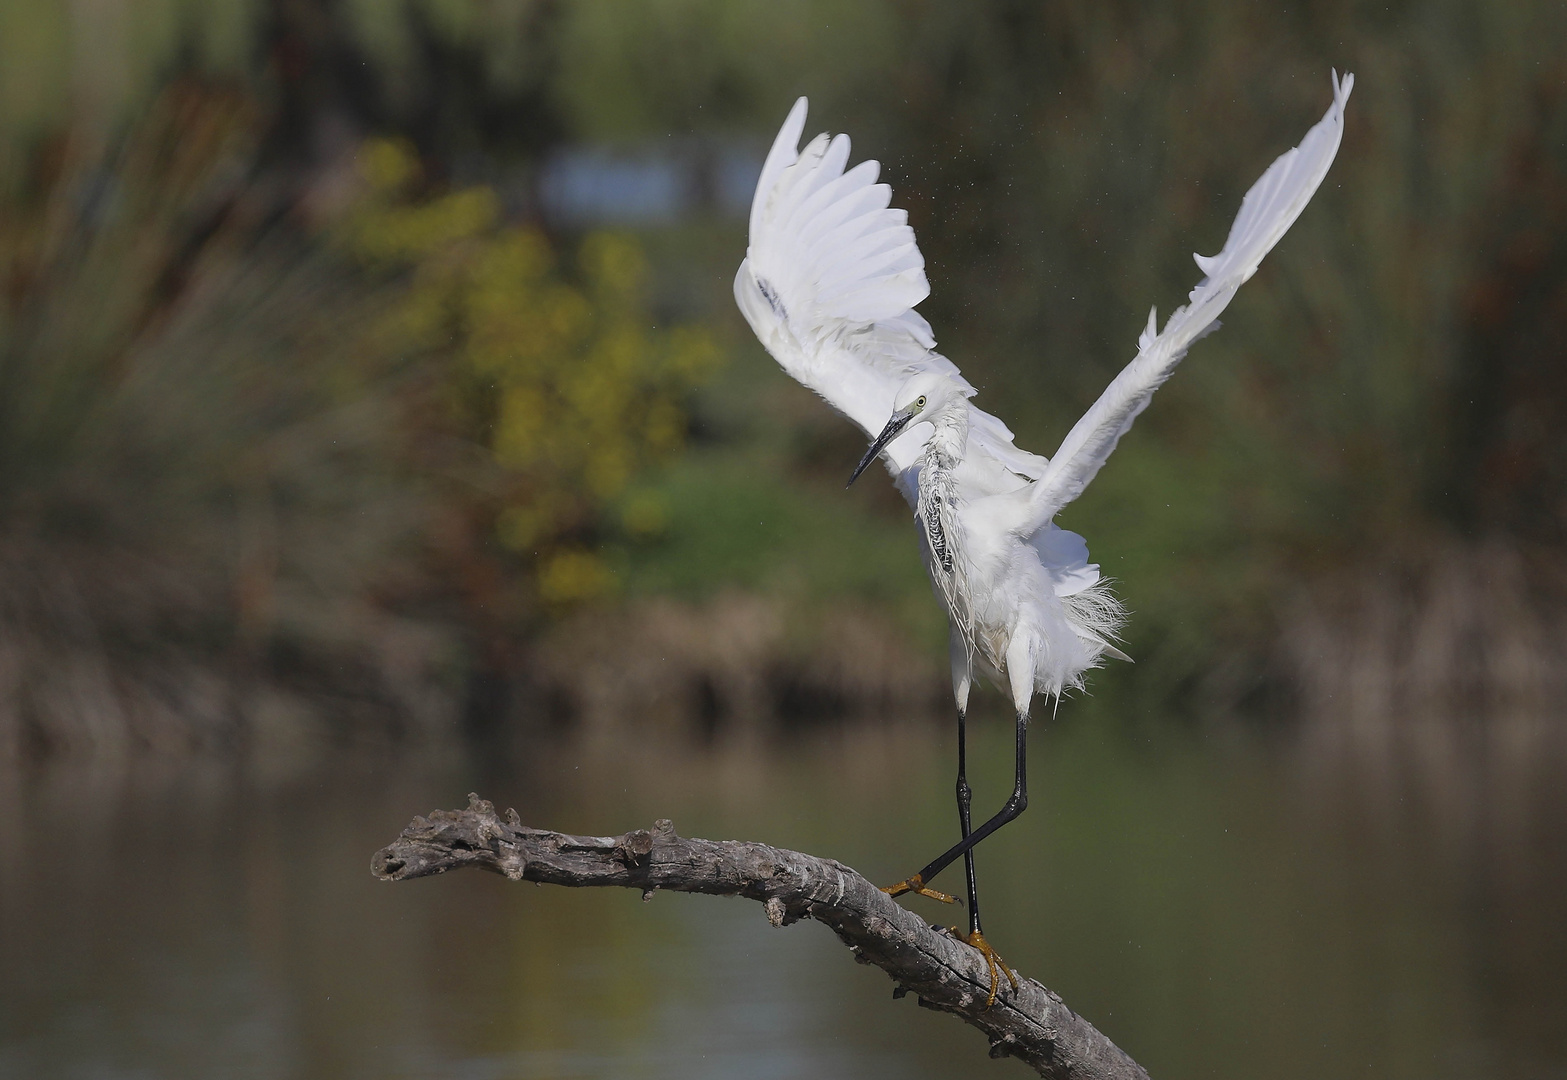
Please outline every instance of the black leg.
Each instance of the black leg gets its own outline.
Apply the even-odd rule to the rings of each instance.
[[[958,771],[956,789],[962,839],[967,839],[971,832],[971,789],[966,779],[965,712],[960,710],[958,716]],[[974,854],[971,848],[964,852],[970,930],[971,934],[980,932],[980,918],[977,897]]]
[[[960,855],[964,857],[971,929],[964,941],[982,954],[989,972],[989,990],[985,1008],[994,1005],[1003,973],[1015,994],[1019,985],[1016,974],[996,953],[982,934],[979,912],[973,848],[987,836],[1022,813],[1027,804],[1026,769],[1026,716],[1018,716],[1016,734],[1016,766],[1014,791],[1001,811],[975,830],[971,829],[971,790],[966,778],[966,714],[960,709],[958,720],[958,774],[956,790],[963,839],[924,868],[920,873],[882,891],[894,896],[911,893],[951,903],[956,902],[953,897],[930,888],[925,884]]]
[[[1020,815],[1027,805],[1026,764],[1026,717],[1018,716],[1016,732],[1016,758],[1014,791],[1000,811],[977,829],[966,833],[962,840],[927,865],[916,877],[921,882],[928,882],[960,856],[970,856],[973,847],[1001,827]],[[973,878],[971,869],[968,877],[972,883]],[[977,914],[971,914],[971,919],[977,919]],[[972,863],[966,860],[966,866],[971,867]],[[960,785],[960,790],[967,785]]]

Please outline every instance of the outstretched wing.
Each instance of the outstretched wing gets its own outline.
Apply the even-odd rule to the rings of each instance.
[[[1217,319],[1241,285],[1255,273],[1261,261],[1299,216],[1327,173],[1341,141],[1344,106],[1353,86],[1353,74],[1346,73],[1342,80],[1333,74],[1334,101],[1323,118],[1313,127],[1299,145],[1278,158],[1248,192],[1222,251],[1213,257],[1193,256],[1206,277],[1190,294],[1188,304],[1176,310],[1159,333],[1154,311],[1139,341],[1139,352],[1068,434],[1043,476],[1032,486],[1018,531],[1026,536],[1050,520],[1085,489],[1156,390],[1169,377],[1194,341],[1218,327]]]
[[[896,392],[909,377],[932,370],[962,381],[968,395],[975,394],[952,362],[934,351],[935,340],[929,324],[913,308],[930,294],[922,257],[904,211],[890,208],[890,186],[877,182],[879,163],[869,160],[845,171],[851,147],[847,135],[818,135],[801,152],[797,148],[806,118],[807,98],[796,101],[765,160],[750,214],[749,248],[734,281],[737,304],[764,346],[789,374],[874,436],[891,416]],[[998,419],[971,407],[970,452],[988,453],[1020,479],[1044,476],[1046,460],[1014,447],[1011,432]],[[911,492],[905,472],[917,463],[924,436],[912,429],[887,446],[889,465],[908,496]]]

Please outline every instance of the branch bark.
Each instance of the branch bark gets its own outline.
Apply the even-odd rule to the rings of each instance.
[[[1016,993],[1003,981],[995,1005],[986,1008],[990,974],[979,952],[940,927],[933,927],[899,905],[855,871],[835,861],[752,842],[681,838],[667,819],[617,837],[575,836],[523,826],[513,809],[500,818],[491,804],[471,794],[468,809],[416,817],[396,841],[373,856],[372,872],[384,881],[408,880],[474,865],[510,878],[574,887],[621,886],[643,890],[645,898],[658,889],[744,897],[762,902],[771,925],[780,927],[807,917],[828,925],[861,963],[878,965],[895,981],[894,998],[913,992],[921,1006],[952,1013],[986,1034],[992,1057],[1014,1056],[1053,1080],[1148,1080],[1146,1071],[1039,982],[1020,977]]]

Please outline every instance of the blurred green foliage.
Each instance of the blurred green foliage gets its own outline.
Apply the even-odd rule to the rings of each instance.
[[[431,730],[450,724],[465,680],[495,646],[535,630],[543,617],[613,592],[617,577],[600,552],[606,542],[646,543],[667,528],[667,509],[654,491],[630,489],[638,474],[678,453],[686,436],[685,396],[720,360],[709,335],[694,326],[654,327],[645,296],[648,267],[639,242],[625,234],[587,234],[565,266],[538,227],[506,224],[488,187],[448,189],[427,179],[411,146],[391,139],[365,142],[346,189],[313,202],[259,178],[262,116],[247,96],[186,82],[164,92],[108,152],[71,129],[37,149],[0,213],[0,620],[13,679],[0,696],[0,754],[120,748],[213,749],[352,731],[341,696],[365,698],[372,728],[397,722]]]
[[[249,97],[180,82],[166,91],[106,150],[90,132],[67,128],[32,153],[0,209],[0,614],[7,678],[0,696],[0,758],[33,752],[216,751],[380,728],[389,712],[413,727],[441,726],[444,710],[430,695],[459,667],[456,635],[405,604],[430,500],[398,475],[398,395],[387,364],[345,364],[351,340],[373,322],[384,300],[296,231],[272,227],[275,190],[252,182],[262,118]]]
[[[492,480],[494,529],[499,543],[536,571],[537,598],[549,609],[611,593],[615,577],[595,549],[609,537],[651,538],[664,530],[667,514],[651,492],[624,499],[636,474],[677,454],[685,441],[684,397],[713,372],[720,356],[709,334],[694,325],[655,329],[644,297],[648,267],[639,242],[624,233],[594,232],[583,238],[571,268],[560,267],[549,240],[534,226],[503,226],[494,192],[481,186],[419,199],[419,163],[410,145],[381,139],[367,144],[359,155],[368,188],[341,225],[349,248],[374,268],[405,270],[397,301],[368,348],[382,354],[401,351],[433,358],[439,413],[432,420],[447,433],[483,446],[498,474]]]
[[[1188,252],[1217,250],[1244,190],[1326,107],[1330,65],[1358,74],[1343,148],[1326,187],[1229,312],[1226,330],[1202,343],[1062,524],[1081,531],[1134,610],[1129,648],[1140,664],[1097,678],[1162,699],[1202,683],[1231,701],[1272,674],[1298,597],[1369,596],[1430,548],[1498,535],[1551,566],[1567,539],[1567,380],[1555,343],[1567,314],[1567,72],[1560,51],[1567,10],[1551,3],[1307,4],[1288,8],[1215,0],[1162,10],[1128,2],[938,4],[931,0],[574,2],[421,0],[405,4],[106,4],[102,23],[71,19],[67,5],[0,3],[0,191],[24,208],[55,134],[70,122],[79,147],[108,146],[174,70],[227,80],[259,118],[244,185],[309,185],[365,133],[356,199],[316,213],[371,299],[320,380],[340,400],[396,401],[396,484],[441,509],[422,511],[467,604],[511,633],[590,596],[757,589],[801,610],[828,602],[874,604],[940,655],[940,632],[897,500],[839,487],[863,440],[772,368],[733,313],[728,281],[744,244],[743,222],[703,203],[685,219],[609,234],[540,219],[535,181],[553,150],[586,142],[628,152],[761,153],[795,93],[811,94],[813,126],[853,132],[857,156],[877,156],[920,237],[935,291],[923,308],[949,353],[1028,448],[1046,452],[1128,358],[1150,302],[1168,312],[1197,279]],[[13,395],[12,461],[52,461],[18,443],[51,412]],[[37,393],[70,396],[65,375]]]

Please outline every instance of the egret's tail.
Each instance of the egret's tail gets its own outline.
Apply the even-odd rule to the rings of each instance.
[[[1128,613],[1124,604],[1112,589],[1113,580],[1102,577],[1092,585],[1082,590],[1060,598],[1069,620],[1078,636],[1099,650],[1099,656],[1091,666],[1096,667],[1104,656],[1129,661],[1129,657],[1112,643],[1120,639],[1120,631],[1127,619]],[[1080,677],[1073,688],[1082,688]]]

